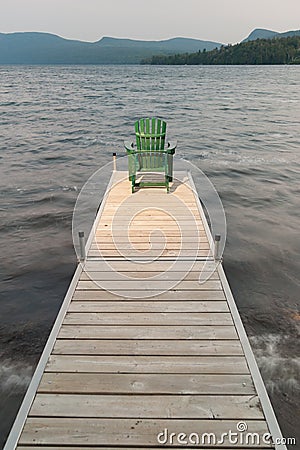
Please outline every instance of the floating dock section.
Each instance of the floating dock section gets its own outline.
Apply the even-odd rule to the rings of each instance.
[[[188,173],[177,174],[169,194],[162,188],[144,188],[131,195],[131,186],[124,172],[114,171],[86,246],[86,257],[78,266],[50,336],[6,444],[5,450],[111,449],[210,448],[216,449],[269,448],[284,450],[281,433],[259,372],[220,261],[216,257],[214,243],[191,177]]]

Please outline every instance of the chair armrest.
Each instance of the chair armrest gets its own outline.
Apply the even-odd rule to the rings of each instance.
[[[138,153],[145,153],[148,151],[155,151],[163,153],[174,154],[177,146],[177,142],[176,141],[170,142],[167,143],[167,147],[163,150],[154,150],[156,149],[150,150],[141,150],[137,151],[137,148],[135,143],[128,141],[124,141],[124,146],[128,154],[129,153],[133,154]]]
[[[175,150],[177,146],[177,141],[173,141],[172,143],[171,141],[167,143],[167,149],[166,147],[167,153],[172,154],[176,153],[175,152]]]
[[[124,146],[127,152],[130,153],[134,153],[135,151],[135,144],[133,142],[125,141],[124,142]]]

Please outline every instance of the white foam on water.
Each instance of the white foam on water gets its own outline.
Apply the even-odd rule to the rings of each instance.
[[[0,387],[1,391],[9,392],[13,390],[14,392],[23,391],[29,384],[31,380],[33,371],[33,367],[28,364],[19,362],[15,362],[11,360],[5,360],[0,363]]]
[[[249,337],[255,354],[256,359],[267,388],[270,393],[278,391],[291,394],[295,393],[300,390],[300,357],[295,356],[293,357],[282,354],[282,348],[287,348],[288,342],[291,337],[286,335],[268,334],[263,334],[263,335]]]

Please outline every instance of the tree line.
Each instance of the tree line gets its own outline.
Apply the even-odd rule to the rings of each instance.
[[[262,65],[285,64],[300,64],[300,36],[291,36],[293,37],[266,39],[259,39],[232,45],[222,46],[211,51],[204,50],[193,53],[189,53],[170,55],[157,55],[150,58],[144,59],[140,62],[143,64],[164,65],[232,65]]]

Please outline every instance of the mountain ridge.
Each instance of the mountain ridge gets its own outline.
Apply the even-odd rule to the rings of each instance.
[[[65,38],[55,34],[40,32],[17,32],[13,33],[0,33],[0,64],[69,64],[139,64],[142,60],[156,56],[167,56],[176,54],[193,53],[218,49],[224,45],[218,42],[182,37],[175,37],[167,39],[147,41],[134,39],[105,36],[94,42],[83,41]],[[281,33],[271,30],[256,27],[242,42],[247,42],[259,39],[270,39],[279,37],[300,36],[300,30],[292,30]]]
[[[275,31],[262,28],[256,28],[242,41],[240,42],[247,42],[258,39],[271,39],[275,37],[281,38],[280,37],[300,36],[300,30],[292,30],[284,32],[277,32]]]
[[[151,56],[155,54],[172,54],[186,52],[193,52],[201,50],[219,48],[222,44],[217,42],[178,37],[157,41],[148,41],[118,38],[105,36],[95,42],[90,42],[67,39],[51,33],[27,32],[19,32],[15,33],[0,33],[0,64],[139,64],[142,58]]]

